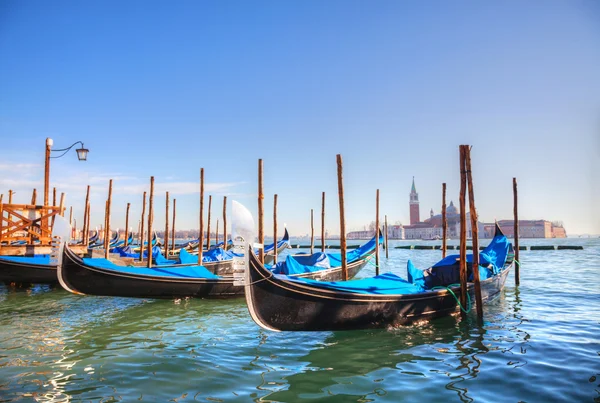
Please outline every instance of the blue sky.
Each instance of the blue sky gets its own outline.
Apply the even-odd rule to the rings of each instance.
[[[420,195],[422,218],[441,207],[441,182],[448,182],[448,197],[457,202],[459,189],[458,144],[472,144],[475,194],[481,220],[487,221],[512,217],[512,176],[518,177],[521,218],[563,220],[569,233],[600,233],[600,87],[600,3],[592,1],[414,2],[315,1],[259,2],[223,1],[52,1],[4,1],[0,5],[0,193],[16,190],[15,202],[29,201],[32,187],[42,190],[44,140],[50,136],[58,149],[81,139],[90,150],[89,162],[77,162],[74,152],[52,162],[51,185],[67,193],[67,202],[81,218],[86,184],[92,185],[92,224],[101,224],[109,177],[115,179],[113,225],[123,226],[126,202],[132,202],[132,217],[140,214],[141,194],[154,174],[157,185],[155,224],[164,227],[164,190],[178,199],[178,228],[197,228],[199,167],[204,167],[208,193],[214,194],[213,215],[220,214],[223,194],[236,199],[256,211],[257,159],[264,158],[266,226],[271,229],[272,194],[279,194],[279,223],[286,222],[292,234],[307,234],[311,207],[320,212],[321,191],[327,192],[327,227],[332,234],[339,229],[335,154],[342,153],[345,165],[346,215],[348,229],[360,229],[374,219],[376,188],[381,190],[381,212],[392,222],[408,223],[408,196],[413,175]]]

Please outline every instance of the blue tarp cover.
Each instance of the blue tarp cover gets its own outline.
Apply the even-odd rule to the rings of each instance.
[[[412,262],[408,260],[408,281],[401,278],[392,273],[388,273],[365,279],[345,281],[327,282],[289,276],[281,274],[275,274],[276,277],[290,281],[307,284],[320,288],[329,290],[365,294],[401,295],[416,294],[428,291],[424,278],[424,271],[415,267]],[[511,247],[505,236],[501,235],[494,238],[490,243],[481,253],[482,264],[493,264],[494,270],[480,266],[480,276],[482,280],[490,277],[495,269],[497,271],[502,270]],[[324,264],[326,257],[331,261],[332,256],[321,256],[325,254],[315,254],[310,256],[303,256],[297,264],[305,268],[311,267],[316,268],[318,264]],[[449,256],[432,267],[447,267],[456,266],[456,257]],[[303,266],[299,263],[313,264],[311,266]],[[368,252],[365,247],[362,252]],[[472,254],[468,260],[472,261]]]
[[[179,263],[182,264],[190,264],[197,263],[199,258],[195,255],[190,254],[187,250],[182,248],[180,251],[179,256]]]
[[[230,251],[225,251],[221,248],[213,248],[207,251],[203,251],[202,261],[205,263],[232,260],[236,254]],[[198,259],[198,255],[190,253],[184,249],[180,249],[179,259],[177,263],[181,264],[185,264],[196,263]]]
[[[311,255],[288,255],[285,261],[278,262],[274,269],[272,269],[274,273],[279,274],[293,275],[318,271],[341,266],[341,253],[328,253],[318,252]],[[356,249],[347,253],[347,263],[351,263],[360,259],[375,249],[375,237],[368,242]],[[383,243],[383,237],[380,237],[380,243]]]
[[[407,276],[408,280],[425,289],[438,285],[449,285],[460,281],[459,264],[460,255],[450,255],[436,263],[431,268],[424,270],[417,269],[409,259],[407,264]],[[503,234],[493,237],[488,246],[479,253],[480,264],[478,268],[479,272],[480,280],[485,280],[500,272],[505,265],[508,254],[511,249],[511,244],[505,236]],[[467,254],[467,262],[472,264],[473,258],[473,254]],[[473,281],[472,270],[469,270],[469,276],[468,281]]]
[[[33,256],[0,256],[0,259],[14,262],[27,264],[44,265],[50,265],[50,255],[37,255]]]
[[[327,282],[281,275],[277,275],[278,278],[317,286],[321,288],[336,291],[364,294],[382,294],[387,295],[410,294],[416,294],[424,291],[421,288],[403,279],[392,273],[386,273],[370,278],[346,281]]]
[[[165,268],[157,267],[149,268],[143,267],[123,266],[119,266],[106,259],[100,258],[84,258],[83,262],[89,266],[103,269],[107,269],[119,272],[142,275],[168,277],[185,278],[204,278],[213,279],[220,278],[202,266],[194,266],[172,267]]]
[[[178,260],[170,260],[165,258],[161,251],[160,247],[156,246],[152,248],[152,255],[153,259],[157,265],[165,265],[188,264],[197,263],[197,255],[192,255],[184,249],[181,249]],[[235,254],[229,251],[225,251],[221,248],[215,248],[208,251],[203,251],[203,263],[229,260],[233,259]],[[139,258],[139,254],[132,251],[131,247],[123,248],[115,248],[113,253],[119,253],[121,257],[128,257]],[[144,251],[144,258],[147,258],[147,251]]]
[[[231,260],[236,254],[230,251],[226,251],[221,248],[214,248],[207,251],[203,251],[203,262],[214,262],[218,261]]]

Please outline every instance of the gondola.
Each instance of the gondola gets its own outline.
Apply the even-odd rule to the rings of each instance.
[[[88,245],[92,245],[96,243],[99,237],[99,232],[96,228],[95,232],[96,233],[88,238]],[[73,243],[76,245],[83,245],[84,243],[84,239],[85,235],[83,235],[82,239]]]
[[[24,256],[0,256],[0,281],[3,282],[53,284],[58,282],[57,276],[56,263],[51,262],[50,255],[37,255],[32,257]]]
[[[263,328],[276,331],[299,330],[320,331],[374,328],[398,325],[455,313],[459,308],[460,286],[455,284],[458,265],[457,255],[449,256],[425,271],[419,270],[408,264],[410,282],[390,273],[363,280],[332,282],[319,282],[274,274],[262,265],[254,253],[250,253],[248,270],[245,275],[246,298],[249,311],[254,321]],[[509,272],[513,265],[512,246],[497,225],[496,234],[488,246],[480,254],[480,266],[482,301],[488,302],[501,292]],[[468,282],[469,298],[474,299],[474,285]],[[445,277],[450,284],[442,284]]]
[[[141,267],[118,266],[106,259],[90,258],[80,258],[65,245],[63,253],[62,261],[57,270],[58,279],[62,287],[73,293],[78,294],[130,297],[163,298],[197,297],[204,298],[229,298],[243,295],[244,290],[243,286],[233,286],[233,277],[217,276],[202,266],[164,267],[155,267],[151,268]]]
[[[119,240],[115,243],[110,245],[111,251],[112,252],[115,248],[119,248],[124,246],[126,241],[118,239]],[[127,244],[130,245],[132,244],[134,238],[132,232],[129,232],[129,234],[127,240]]]
[[[95,258],[80,258],[65,245],[63,253],[62,262],[58,267],[57,273],[60,284],[68,291],[79,294],[132,297],[163,298],[195,297],[202,298],[224,298],[241,297],[244,293],[244,286],[233,285],[233,273],[232,260],[217,262],[212,268],[210,263],[205,263],[202,267],[196,264],[160,265],[151,268],[127,266],[119,266],[105,259]],[[312,270],[299,274],[298,277],[312,279],[324,278],[328,279],[332,276],[341,276],[340,268],[326,269],[324,274],[317,270]],[[219,263],[229,265],[231,271],[225,275],[217,275]],[[356,265],[357,271],[366,261],[359,260]],[[181,253],[187,253],[192,260],[195,256],[185,252]]]
[[[288,255],[286,259],[269,268],[274,274],[283,274],[291,277],[304,278],[309,278],[321,281],[337,281],[342,280],[341,253],[327,253],[317,252],[312,254],[306,254]],[[348,279],[354,278],[362,268],[364,268],[375,253],[376,247],[376,240],[374,236],[373,238],[358,248],[346,254],[347,262]],[[379,235],[379,245],[383,245],[383,236],[380,230]]]
[[[290,248],[289,238],[289,234],[287,228],[285,228],[284,235],[281,240],[277,242],[277,246],[275,248],[275,243],[269,244],[270,245],[265,245],[264,250],[264,260],[265,264],[273,264],[275,252],[277,255],[287,248]]]
[[[120,237],[120,235],[117,228],[115,232],[115,233],[111,239],[109,241],[109,247],[113,247],[116,246],[119,241]],[[104,240],[101,240],[89,245],[90,250],[91,249],[96,249],[103,248],[104,246]]]

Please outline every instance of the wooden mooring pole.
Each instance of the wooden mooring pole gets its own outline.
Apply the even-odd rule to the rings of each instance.
[[[84,219],[86,223],[86,229],[85,229],[84,233],[85,239],[84,237],[85,246],[89,246],[90,221],[91,219],[90,217],[91,213],[91,209],[90,202],[86,202],[85,214]]]
[[[165,223],[164,244],[164,253],[167,258],[169,255],[169,193],[167,190],[166,194],[165,207]]]
[[[376,267],[376,275],[380,275],[380,254],[379,245],[380,247],[379,240],[379,196],[380,192],[378,188],[376,191],[376,210],[375,231],[376,247],[375,251]]]
[[[107,240],[108,236],[107,231],[108,208],[108,200],[105,200],[105,210],[104,221],[101,230],[103,234],[103,249],[106,250],[107,246]]]
[[[446,258],[447,242],[447,230],[448,228],[446,212],[446,183],[442,183],[442,248],[441,246],[442,252],[442,258]]]
[[[212,199],[212,195],[209,195],[208,202],[208,211],[207,230],[207,236],[206,249],[209,250],[210,248],[211,232],[210,234],[211,222],[211,213]]]
[[[259,158],[258,163],[258,243],[261,245],[259,251],[259,261],[264,265],[264,210],[263,201],[264,197],[263,190],[263,160]]]
[[[201,168],[200,173],[200,204],[199,233],[198,256],[198,265],[202,265],[203,261],[202,260],[203,256],[204,238],[203,224],[204,224],[203,210],[204,206],[204,168]]]
[[[314,211],[312,208],[310,211],[311,235],[310,252],[311,256],[314,252]]]
[[[348,280],[347,258],[346,253],[347,248],[346,241],[345,214],[344,213],[344,201],[343,178],[343,163],[341,154],[337,154],[337,165],[338,187],[339,206],[340,218],[340,240],[341,258],[342,278],[343,282]]]
[[[171,232],[172,230],[171,237],[171,254],[174,254],[175,244],[175,235],[176,215],[176,200],[174,197],[173,202],[172,222],[172,227]]]
[[[31,204],[34,205],[36,205],[37,199],[37,191],[34,187],[32,194]]]
[[[223,201],[223,214],[222,212],[223,218],[223,241],[224,245],[223,246],[223,250],[227,250],[227,222],[226,212],[227,202],[227,196],[224,196]]]
[[[519,248],[519,232],[518,209],[518,202],[517,181],[515,177],[513,177],[513,188],[514,210],[514,259],[516,260],[515,265],[515,285],[520,285],[520,271]]]
[[[113,181],[111,178],[109,181],[109,186],[107,203],[106,212],[106,216],[105,239],[105,259],[108,259],[109,255],[110,243],[110,219],[111,211],[112,193],[112,189]]]
[[[465,146],[459,146],[460,154],[460,194],[459,198],[460,212],[460,285],[461,289],[460,298],[460,302],[463,308],[466,309],[467,301],[467,273],[466,250],[466,234],[467,230],[466,225],[466,203],[465,199],[466,193],[466,183],[465,160]],[[461,315],[465,312],[461,310]]]
[[[389,251],[388,242],[388,224],[387,215],[385,215],[385,225],[384,223],[385,229],[385,236],[384,240],[385,244],[384,243],[386,254],[386,259],[390,258],[389,257],[388,249]]]
[[[152,244],[153,232],[152,234],[153,226],[153,215],[154,211],[153,208],[154,186],[154,176],[150,176],[150,184],[148,217],[148,221],[147,240],[148,244],[147,263],[147,267],[150,268],[152,267]]]
[[[89,242],[89,235],[88,235],[90,231],[89,226],[89,201],[90,189],[90,185],[87,185],[86,197],[85,201],[84,212],[83,236],[84,237],[83,241],[85,246],[88,246]]]
[[[322,192],[322,196],[321,227],[321,251],[325,253],[325,192]]]
[[[273,260],[273,264],[277,264],[277,233],[277,207],[278,195],[274,193],[274,205],[273,220],[274,230],[273,234],[274,239]]]
[[[472,264],[475,293],[475,300],[478,318],[481,320],[483,317],[483,305],[480,281],[479,264],[478,224],[478,217],[475,204],[475,200],[473,187],[472,172],[471,158],[470,154],[471,148],[470,146],[465,146],[466,162],[466,171],[468,187],[472,240],[473,255]]]
[[[144,190],[143,197],[142,210],[140,224],[139,241],[140,239],[139,261],[141,262],[143,261],[144,243],[145,218],[146,204],[146,198],[147,194]]]
[[[127,247],[128,246],[129,228],[129,219],[130,207],[131,203],[128,202],[126,208],[126,214],[125,229],[124,238],[125,236],[124,242],[124,246]]]
[[[57,203],[56,197],[57,193],[56,191],[56,187],[54,187],[53,190],[53,202],[52,206],[55,207],[56,207]],[[56,215],[53,215],[50,221],[51,222],[51,226],[52,230],[54,228],[55,216]],[[13,200],[9,200],[10,203]]]

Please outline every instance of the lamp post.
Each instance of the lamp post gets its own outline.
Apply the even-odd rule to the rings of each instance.
[[[78,159],[81,161],[86,161],[89,150],[84,148],[84,144],[80,141],[76,142],[69,147],[62,149],[52,149],[53,141],[50,137],[46,139],[45,158],[45,164],[44,187],[44,206],[48,206],[49,185],[50,163],[50,158],[59,158],[63,156],[72,148],[77,144],[81,144],[81,147],[76,149]],[[63,153],[59,155],[54,157],[50,156],[52,151],[59,152]]]

